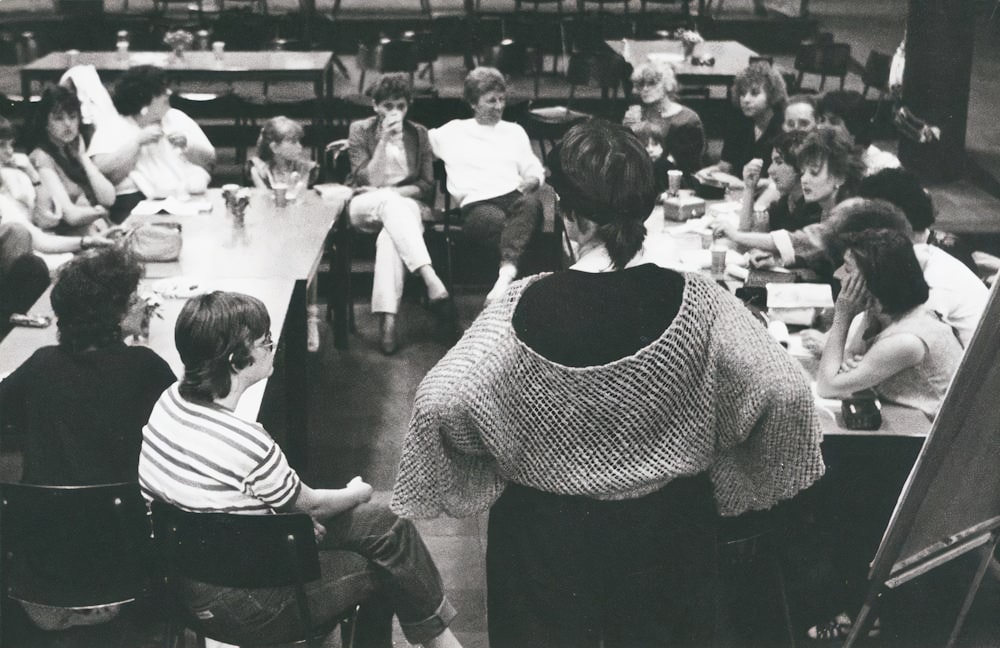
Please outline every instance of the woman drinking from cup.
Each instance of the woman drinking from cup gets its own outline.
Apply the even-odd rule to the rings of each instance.
[[[381,317],[381,350],[388,355],[397,350],[396,319],[406,271],[417,273],[426,284],[429,302],[441,304],[449,297],[448,291],[434,269],[423,236],[422,213],[429,211],[434,195],[433,156],[426,127],[405,119],[412,94],[406,74],[387,74],[382,77],[372,91],[375,116],[350,124],[349,149],[352,173],[351,180],[356,192],[349,204],[348,211],[352,226],[364,231],[378,232],[371,309]]]

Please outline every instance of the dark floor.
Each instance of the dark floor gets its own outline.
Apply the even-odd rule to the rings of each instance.
[[[415,301],[405,301],[400,316],[401,350],[390,358],[378,352],[376,323],[363,299],[357,300],[358,335],[351,338],[350,350],[336,350],[325,324],[322,349],[310,359],[310,463],[303,476],[313,486],[337,486],[361,474],[385,497],[392,488],[402,440],[407,428],[413,396],[420,379],[448,348],[440,339],[433,317]],[[466,647],[486,648],[485,518],[458,520],[443,518],[418,524],[441,570],[446,588],[459,613],[453,629]],[[996,105],[1000,102],[1000,41],[995,24],[987,20],[993,3],[980,3],[981,18],[976,39],[968,138],[970,155],[992,176],[1000,177],[1000,133],[995,126]],[[854,46],[854,57],[862,62],[871,48],[892,53],[902,36],[908,0],[811,0],[809,7],[821,26]],[[994,234],[1000,232],[1000,203],[977,182],[964,180],[933,188],[941,229],[972,233],[984,247],[996,246]],[[894,623],[923,629],[932,621],[934,627],[922,634],[908,633],[905,643],[882,641],[878,645],[921,646],[942,643],[933,635],[945,626],[941,612],[958,598],[945,576],[912,593],[913,602]],[[129,648],[154,644],[157,628],[149,618],[140,617],[140,622],[111,629],[74,632],[55,637],[30,632],[19,646],[119,646]],[[1000,645],[1000,626],[995,612],[1000,604],[1000,588],[987,579],[960,645],[975,648]],[[437,80],[443,96],[457,94],[463,70],[458,56],[446,56],[437,64]],[[479,313],[486,286],[460,293],[458,302],[461,319],[467,324]],[[6,0],[4,9],[51,10],[47,0]],[[0,91],[18,92],[16,69],[7,67],[0,76]],[[733,646],[774,645],[767,632],[731,641]],[[0,472],[8,478],[17,472],[17,456],[4,455],[0,457]],[[563,92],[564,81],[546,78],[543,93]],[[746,11],[750,2],[728,0],[727,11]],[[516,82],[512,95],[529,96],[529,82]],[[131,0],[130,11],[146,11],[150,0]],[[295,3],[291,0],[271,0],[272,12]],[[106,8],[120,10],[120,0],[107,0]],[[791,55],[778,55],[778,61],[790,67]],[[853,75],[847,86],[860,89],[860,81]],[[793,2],[772,3],[787,11]],[[344,57],[350,69],[356,74],[352,59]],[[397,645],[406,645],[397,629]],[[748,595],[748,605],[757,599]]]

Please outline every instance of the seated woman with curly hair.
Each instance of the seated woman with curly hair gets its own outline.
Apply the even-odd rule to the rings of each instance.
[[[746,163],[755,158],[763,161],[762,173],[766,172],[770,163],[773,140],[783,131],[784,111],[788,98],[786,86],[781,74],[767,62],[762,61],[751,64],[737,75],[731,89],[732,102],[739,111],[728,121],[719,162],[697,172],[701,179],[718,172],[729,175],[739,185],[739,180],[732,175],[740,172]]]
[[[75,486],[137,481],[142,429],[159,395],[176,379],[168,364],[149,348],[125,345],[124,337],[139,332],[145,305],[136,293],[142,266],[117,247],[81,254],[63,266],[50,295],[58,322],[59,345],[40,348],[0,384],[0,421],[24,438],[24,463],[22,481],[29,484]],[[99,608],[102,612],[72,613],[66,610],[33,606],[27,612],[39,627],[51,630],[106,621],[117,613],[117,607]]]

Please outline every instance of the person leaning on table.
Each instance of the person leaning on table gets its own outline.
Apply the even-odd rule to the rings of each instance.
[[[124,73],[115,86],[113,100],[119,116],[102,121],[90,142],[88,152],[99,170],[115,184],[116,199],[110,210],[109,218],[114,223],[121,223],[142,199],[204,193],[210,180],[209,171],[215,163],[215,150],[205,134],[195,121],[181,111],[170,107],[170,91],[165,71],[153,66],[135,66]]]
[[[467,516],[489,510],[487,570],[490,645],[494,648],[709,645],[713,635],[715,518],[770,508],[812,484],[824,471],[819,445],[821,433],[809,385],[793,360],[735,297],[707,278],[660,268],[643,257],[644,223],[656,201],[651,162],[641,142],[623,126],[596,119],[574,126],[548,157],[549,181],[557,193],[566,233],[579,247],[578,261],[569,270],[522,279],[485,309],[455,347],[429,372],[418,389],[394,491],[393,510],[412,517]]]
[[[517,276],[524,251],[543,223],[543,209],[538,191],[545,178],[544,168],[534,153],[527,135],[522,126],[502,120],[507,90],[504,75],[492,67],[477,67],[468,74],[464,83],[463,98],[472,108],[474,115],[472,119],[456,119],[428,132],[435,156],[445,161],[448,191],[459,201],[465,223],[463,230],[465,235],[499,250],[500,262],[497,280],[487,295],[487,302],[499,297]]]
[[[375,595],[375,609],[392,608],[408,640],[432,648],[452,648],[460,645],[447,627],[456,613],[443,594],[440,577],[431,557],[411,522],[399,519],[384,506],[371,501],[373,488],[357,476],[342,489],[314,489],[305,484],[288,464],[280,447],[260,424],[237,417],[234,411],[244,391],[273,373],[274,349],[266,307],[253,296],[217,291],[190,299],[181,310],[175,329],[176,346],[185,367],[183,378],[164,392],[155,405],[144,430],[138,471],[140,485],[147,500],[162,500],[189,511],[265,514],[281,511],[308,513],[313,519],[320,550],[322,578],[305,585],[309,606],[316,618],[328,618]],[[188,609],[209,628],[255,643],[279,642],[298,626],[293,587],[262,590],[223,587],[186,579],[178,591]],[[379,646],[391,646],[390,612],[379,619]],[[345,571],[345,565],[355,565],[343,552],[357,553],[368,561],[364,571]]]

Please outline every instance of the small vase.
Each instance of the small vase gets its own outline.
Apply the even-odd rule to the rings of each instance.
[[[682,43],[683,49],[684,60],[689,62],[692,58],[696,44],[692,43],[685,42]]]
[[[184,57],[185,47],[181,45],[173,46],[172,53],[172,57],[174,61],[179,63],[184,61]]]

